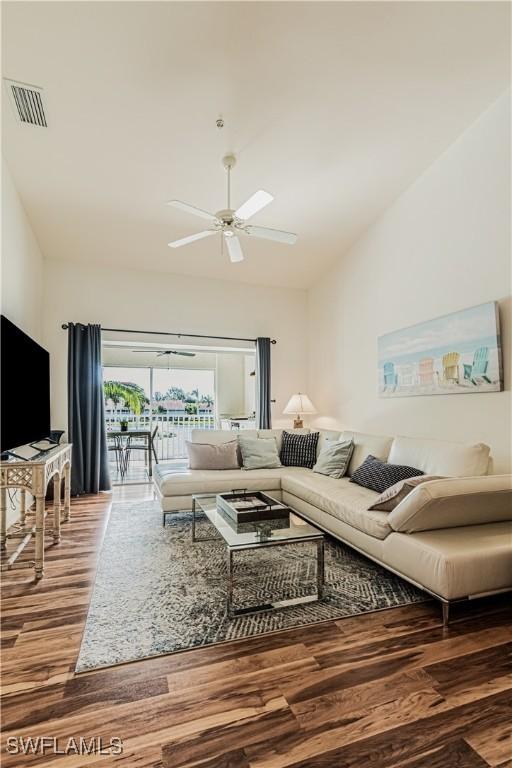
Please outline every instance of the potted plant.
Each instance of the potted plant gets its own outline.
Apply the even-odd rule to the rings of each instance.
[[[120,430],[123,432],[127,432],[128,430],[128,421],[125,419],[121,420],[120,421]]]

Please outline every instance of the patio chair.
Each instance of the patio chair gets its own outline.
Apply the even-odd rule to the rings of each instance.
[[[425,358],[419,361],[419,381],[420,385],[425,386],[434,385],[434,358]]]
[[[383,367],[384,375],[384,390],[390,389],[394,390],[397,385],[398,377],[395,371],[393,362],[386,362]]]
[[[415,379],[414,366],[411,364],[404,364],[398,367],[398,377],[400,386],[409,387],[415,385]]]
[[[478,379],[482,379],[488,383],[492,383],[489,377],[486,375],[489,362],[488,357],[488,353],[489,351],[487,347],[481,347],[475,351],[472,365],[468,364],[463,364],[464,370],[464,379],[471,381],[472,385],[478,386]]]
[[[148,455],[151,450],[155,463],[159,464],[154,441],[158,431],[158,423],[154,428],[154,429],[150,437],[149,444],[144,440],[139,440],[135,438],[129,437],[126,447],[126,467],[128,467],[132,450],[137,451],[144,451],[145,466],[148,465],[149,456]]]
[[[446,383],[459,383],[459,368],[460,354],[456,352],[451,352],[444,355],[442,359],[443,369],[443,381]]]

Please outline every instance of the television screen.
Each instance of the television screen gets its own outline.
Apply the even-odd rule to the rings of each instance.
[[[50,386],[49,353],[10,321],[1,315],[1,405],[0,409],[1,425],[1,451],[9,450],[48,437],[50,432]]]

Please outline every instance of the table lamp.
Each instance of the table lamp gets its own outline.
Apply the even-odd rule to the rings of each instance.
[[[293,394],[282,413],[286,414],[295,414],[296,416],[293,423],[293,428],[303,428],[303,421],[300,415],[307,414],[313,414],[317,412],[314,406],[308,396],[301,393]]]

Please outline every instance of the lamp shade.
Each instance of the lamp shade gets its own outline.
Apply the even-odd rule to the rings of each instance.
[[[300,393],[292,395],[283,412],[284,414],[313,414],[317,412],[314,406],[308,396]]]

